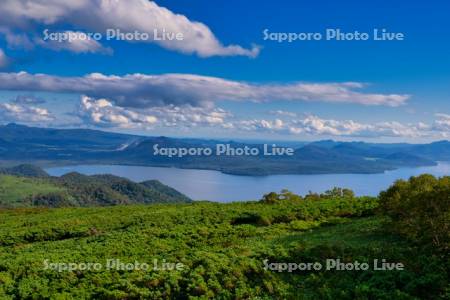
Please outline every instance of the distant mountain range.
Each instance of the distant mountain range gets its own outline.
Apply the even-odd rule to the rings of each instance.
[[[157,137],[148,137],[115,133],[84,129],[54,129],[29,127],[16,124],[0,125],[0,162],[7,165],[22,163],[33,163],[41,166],[79,164],[121,164],[218,170],[225,173],[241,175],[299,174],[350,173],[376,173],[403,167],[411,167],[435,165],[437,161],[450,161],[450,141],[440,141],[428,144],[383,144],[359,142],[342,142],[327,140],[303,144],[299,143],[293,156],[270,157],[266,156],[187,156],[180,158],[154,155],[153,146],[158,143],[160,147],[177,148],[212,147],[225,142],[216,140]],[[262,149],[262,143],[226,142],[234,147],[250,146]]]

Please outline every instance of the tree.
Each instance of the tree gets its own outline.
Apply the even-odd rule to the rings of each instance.
[[[321,194],[321,198],[326,198],[330,199],[335,198],[350,198],[350,199],[355,197],[355,195],[353,191],[349,189],[345,188],[334,187],[333,189],[325,191],[324,194]]]
[[[389,228],[394,231],[401,234],[414,241],[432,245],[440,249],[450,249],[450,177],[448,176],[438,179],[431,175],[426,174],[416,177],[411,177],[408,181],[400,180],[398,181],[386,191],[380,194],[380,203],[382,211],[391,219]]]
[[[278,194],[274,192],[270,192],[270,193],[265,194],[262,199],[261,202],[268,204],[272,204],[276,203],[279,199],[279,195]]]

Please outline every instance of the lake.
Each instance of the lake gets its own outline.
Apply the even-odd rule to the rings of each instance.
[[[349,188],[355,191],[356,195],[370,195],[374,196],[391,185],[396,179],[404,179],[424,173],[429,173],[437,176],[450,175],[450,162],[440,162],[437,166],[414,168],[403,168],[378,174],[344,174],[298,175],[274,175],[261,177],[257,176],[240,176],[224,174],[217,171],[169,168],[136,166],[108,165],[84,165],[49,168],[45,171],[54,176],[58,176],[75,171],[86,175],[103,174],[111,174],[127,178],[137,182],[155,179],[180,191],[195,200],[206,200],[222,202],[253,200],[259,200],[264,193],[275,191],[276,193],[285,188],[293,192],[303,195],[309,191],[322,192],[335,186]]]

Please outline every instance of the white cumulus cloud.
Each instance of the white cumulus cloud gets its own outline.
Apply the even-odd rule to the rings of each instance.
[[[154,125],[157,121],[157,117],[140,113],[120,107],[114,106],[111,102],[106,99],[93,99],[86,96],[82,96],[78,114],[87,124],[92,124],[96,126],[105,127],[133,128],[138,127],[148,127]]]
[[[105,33],[107,29],[118,29],[124,32],[132,32],[136,31],[148,33],[152,38],[155,29],[159,32],[179,33],[183,34],[183,40],[157,40],[151,39],[150,42],[156,43],[167,49],[189,54],[196,54],[201,57],[220,56],[234,56],[239,55],[253,57],[257,56],[260,48],[256,47],[248,49],[238,45],[223,45],[213,33],[208,26],[200,22],[190,20],[184,15],[175,13],[164,7],[159,6],[155,1],[141,0],[74,0],[70,1],[56,0],[2,0],[0,6],[1,24],[12,27],[29,28],[37,24],[53,27],[64,30],[67,25],[74,27],[78,30],[87,31],[93,31]]]
[[[435,115],[436,119],[433,125],[432,124],[432,129],[438,131],[442,133],[441,136],[445,138],[446,138],[450,137],[450,114],[447,114],[439,113]]]
[[[67,40],[57,41],[51,40],[45,41],[41,40],[38,42],[41,46],[57,51],[65,50],[70,51],[76,53],[89,53],[112,54],[113,52],[112,48],[102,46],[99,42],[93,39],[86,38],[82,32],[78,31],[65,31],[64,34],[69,34],[74,38],[71,41]]]
[[[43,123],[48,122],[54,120],[54,118],[50,112],[47,109],[33,106],[15,103],[0,103],[0,119],[3,122],[15,122],[38,123]]]
[[[198,126],[220,126],[225,123],[225,119],[231,116],[229,113],[221,109],[212,109],[197,107],[193,107],[189,105],[185,105],[181,107],[172,105],[142,109],[120,107],[115,105],[110,101],[106,99],[96,99],[85,96],[82,96],[77,114],[87,125],[103,127],[133,128],[150,129],[158,127],[163,127],[190,128]]]

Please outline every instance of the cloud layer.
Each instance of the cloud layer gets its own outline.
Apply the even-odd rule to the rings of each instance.
[[[381,122],[370,124],[357,122],[352,120],[344,120],[324,119],[314,115],[308,115],[302,118],[299,117],[287,120],[278,119],[272,120],[267,120],[261,119],[242,121],[234,126],[243,130],[256,132],[259,131],[277,133],[288,135],[309,136],[360,137],[366,138],[377,137],[409,137],[407,138],[427,136],[437,133],[432,133],[431,127],[422,123],[414,124],[405,124],[395,121],[385,122]]]
[[[179,107],[173,105],[143,109],[117,107],[106,99],[95,99],[83,96],[81,102],[78,114],[84,123],[96,127],[107,127],[148,129],[173,128],[180,130],[191,129],[197,127],[219,129],[233,134],[245,132],[258,133],[268,133],[285,136],[312,137],[330,137],[375,138],[384,137],[407,138],[450,138],[450,115],[437,114],[434,122],[430,124],[420,123],[403,123],[395,121],[376,122],[371,124],[358,122],[353,120],[344,120],[324,119],[316,115],[310,115],[300,116],[293,114],[288,115],[283,113],[272,119],[238,119],[231,113],[219,108],[207,108],[187,106]]]
[[[38,107],[43,101],[32,96],[20,96],[7,103],[0,103],[0,121],[5,122],[13,122],[49,124],[53,123],[59,126],[85,126],[95,128],[118,128],[147,130],[174,129],[178,131],[186,131],[196,128],[206,129],[233,135],[244,133],[258,133],[282,136],[295,136],[301,138],[339,137],[360,138],[378,138],[382,137],[399,138],[430,138],[435,139],[450,138],[450,114],[436,114],[433,123],[403,123],[396,121],[390,121],[367,123],[350,120],[325,119],[316,115],[310,114],[301,116],[297,114],[280,111],[270,112],[274,117],[265,119],[255,118],[238,118],[230,112],[220,108],[210,107],[196,107],[189,105],[177,106],[172,104],[158,107],[139,108],[118,106],[108,99],[98,99],[86,96],[81,96],[80,102],[72,118],[66,119],[55,116],[45,108]]]
[[[273,84],[257,84],[228,80],[220,78],[186,74],[176,74],[154,75],[134,74],[122,76],[107,76],[96,73],[87,75],[83,77],[62,77],[43,74],[31,74],[24,72],[18,73],[0,73],[0,90],[35,91],[41,91],[63,93],[75,93],[82,94],[95,98],[107,98],[118,106],[127,107],[145,108],[158,106],[173,105],[177,106],[188,105],[195,107],[213,107],[216,101],[244,101],[265,102],[281,100],[288,101],[316,101],[336,103],[351,103],[365,105],[377,105],[398,106],[404,104],[410,96],[402,94],[383,94],[365,93],[358,91],[364,88],[364,84],[351,82],[345,83],[307,83]]]
[[[186,16],[174,13],[166,8],[157,5],[154,1],[142,0],[129,0],[125,1],[115,0],[74,0],[70,1],[52,0],[2,0],[0,7],[0,25],[16,28],[32,28],[36,26],[52,26],[56,29],[65,30],[64,26],[74,27],[78,30],[103,33],[108,29],[119,29],[124,32],[132,32],[136,31],[143,32],[153,35],[154,29],[159,32],[182,33],[184,38],[182,41],[174,40],[149,40],[165,48],[188,54],[196,54],[201,57],[220,56],[234,56],[239,55],[253,57],[258,56],[259,48],[246,49],[238,45],[223,45],[205,24],[189,20]],[[65,48],[71,50],[73,48]]]

